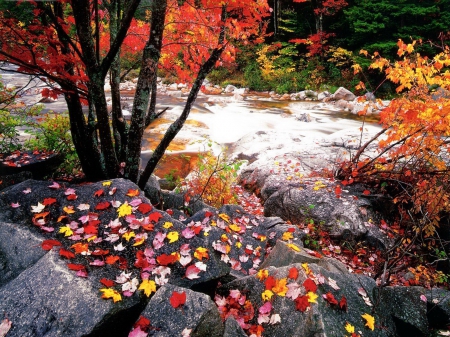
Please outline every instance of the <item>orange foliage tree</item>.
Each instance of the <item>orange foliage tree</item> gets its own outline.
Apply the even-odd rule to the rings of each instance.
[[[425,57],[414,49],[422,42],[414,41],[408,44],[398,40],[398,54],[402,59],[393,63],[376,53],[372,57],[373,61],[370,68],[383,71],[388,79],[397,85],[397,92],[401,95],[393,100],[380,114],[382,129],[370,142],[378,140],[378,155],[371,157],[362,157],[368,144],[363,145],[350,162],[344,163],[339,176],[344,179],[344,183],[361,182],[369,184],[390,195],[399,212],[397,223],[402,229],[396,233],[397,244],[390,252],[387,262],[387,270],[403,259],[412,250],[420,247],[440,257],[446,256],[444,242],[439,240],[438,229],[442,222],[442,216],[448,216],[450,209],[450,75],[450,51],[448,46],[442,47],[441,51],[433,57]]]

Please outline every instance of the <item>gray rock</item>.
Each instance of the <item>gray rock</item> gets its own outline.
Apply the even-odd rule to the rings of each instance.
[[[42,336],[49,337],[110,336],[124,336],[129,329],[143,307],[137,296],[124,301],[114,303],[110,300],[101,299],[99,295],[99,284],[90,279],[78,278],[73,271],[68,270],[65,262],[60,259],[56,252],[48,252],[39,261],[1,288],[0,293],[0,314],[12,321],[12,327],[7,337],[38,337]]]
[[[247,335],[245,332],[238,323],[232,316],[231,316],[226,319],[225,323],[225,327],[223,337],[247,337]]]
[[[21,272],[35,264],[46,252],[41,248],[41,244],[44,239],[43,235],[35,234],[23,225],[0,222],[0,287],[18,276]]]
[[[396,336],[403,337],[418,336],[416,337],[429,336],[427,316],[427,303],[421,300],[420,296],[425,294],[425,289],[421,287],[392,287],[379,288],[377,292],[379,294],[380,304],[380,311],[382,311],[387,323],[396,327]]]
[[[225,93],[233,93],[237,88],[235,86],[231,85],[227,85],[224,90]]]
[[[296,188],[284,187],[274,193],[265,201],[264,208],[264,212],[265,216],[277,216],[295,223],[311,219],[318,224],[322,224],[329,232],[331,237],[350,240],[364,236],[368,231],[368,220],[375,217],[365,206],[363,211],[359,204],[353,200],[352,196],[341,195],[338,199],[335,194],[335,183],[322,179],[304,180],[303,189]]]
[[[348,101],[353,101],[356,97],[352,92],[347,89],[346,89],[343,87],[339,87],[333,95],[332,94],[333,99],[337,101],[342,99]]]
[[[184,329],[191,329],[190,337],[222,337],[224,332],[223,324],[217,307],[211,299],[207,295],[196,292],[169,284],[166,284],[157,291],[148,304],[142,314],[146,318],[150,319],[151,325],[154,329],[151,336],[158,337],[167,337],[180,336]],[[170,298],[174,292],[186,294],[186,300],[185,304],[175,309],[170,303]]]

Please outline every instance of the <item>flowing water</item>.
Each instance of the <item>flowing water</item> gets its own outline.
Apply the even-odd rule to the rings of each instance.
[[[225,146],[234,144],[245,135],[262,131],[272,131],[284,133],[294,133],[306,140],[312,140],[316,137],[330,134],[343,129],[361,126],[362,120],[359,116],[328,108],[317,102],[291,101],[274,101],[268,95],[256,94],[245,95],[244,99],[228,95],[210,96],[200,95],[194,105],[186,124],[170,145],[157,173],[160,177],[175,171],[180,176],[185,176],[196,162],[198,154],[207,150],[206,140]],[[186,99],[163,94],[158,96],[157,109],[169,108],[164,114],[145,130],[142,146],[142,166],[146,162],[167,128],[182,112]],[[4,83],[10,83],[18,87],[29,87],[21,99],[27,104],[36,103],[39,91],[45,85],[37,79],[30,82],[28,76],[2,70],[0,74]],[[60,97],[56,102],[44,103],[43,112],[53,111],[59,113],[67,110],[64,99]],[[131,110],[133,92],[123,91],[123,108]],[[302,114],[308,115],[312,122],[301,122],[295,117]],[[376,123],[376,117],[365,121],[372,124]],[[215,151],[220,147],[216,146]]]

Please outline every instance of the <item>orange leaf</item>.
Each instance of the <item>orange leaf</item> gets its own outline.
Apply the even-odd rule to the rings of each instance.
[[[132,190],[134,189],[129,189],[127,194],[125,195],[132,197],[137,196],[141,193],[140,192],[138,189]]]
[[[298,278],[298,272],[297,268],[293,267],[291,269],[290,267],[288,278],[295,280]]]
[[[119,260],[119,256],[118,256],[111,255],[106,257],[105,262],[107,264],[113,264]]]

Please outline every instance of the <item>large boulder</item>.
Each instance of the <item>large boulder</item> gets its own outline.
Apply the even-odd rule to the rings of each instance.
[[[346,101],[353,101],[356,97],[352,92],[347,89],[343,87],[339,87],[335,92],[335,93],[331,95],[332,99],[333,99],[337,101],[342,99]]]
[[[222,337],[224,332],[224,327],[217,307],[209,296],[188,289],[175,286],[170,284],[166,284],[157,291],[141,314],[150,320],[152,332],[151,336],[158,337],[164,337],[181,336],[185,334],[192,337]],[[171,299],[175,292],[175,300],[177,295],[183,298],[177,302],[171,303]]]

